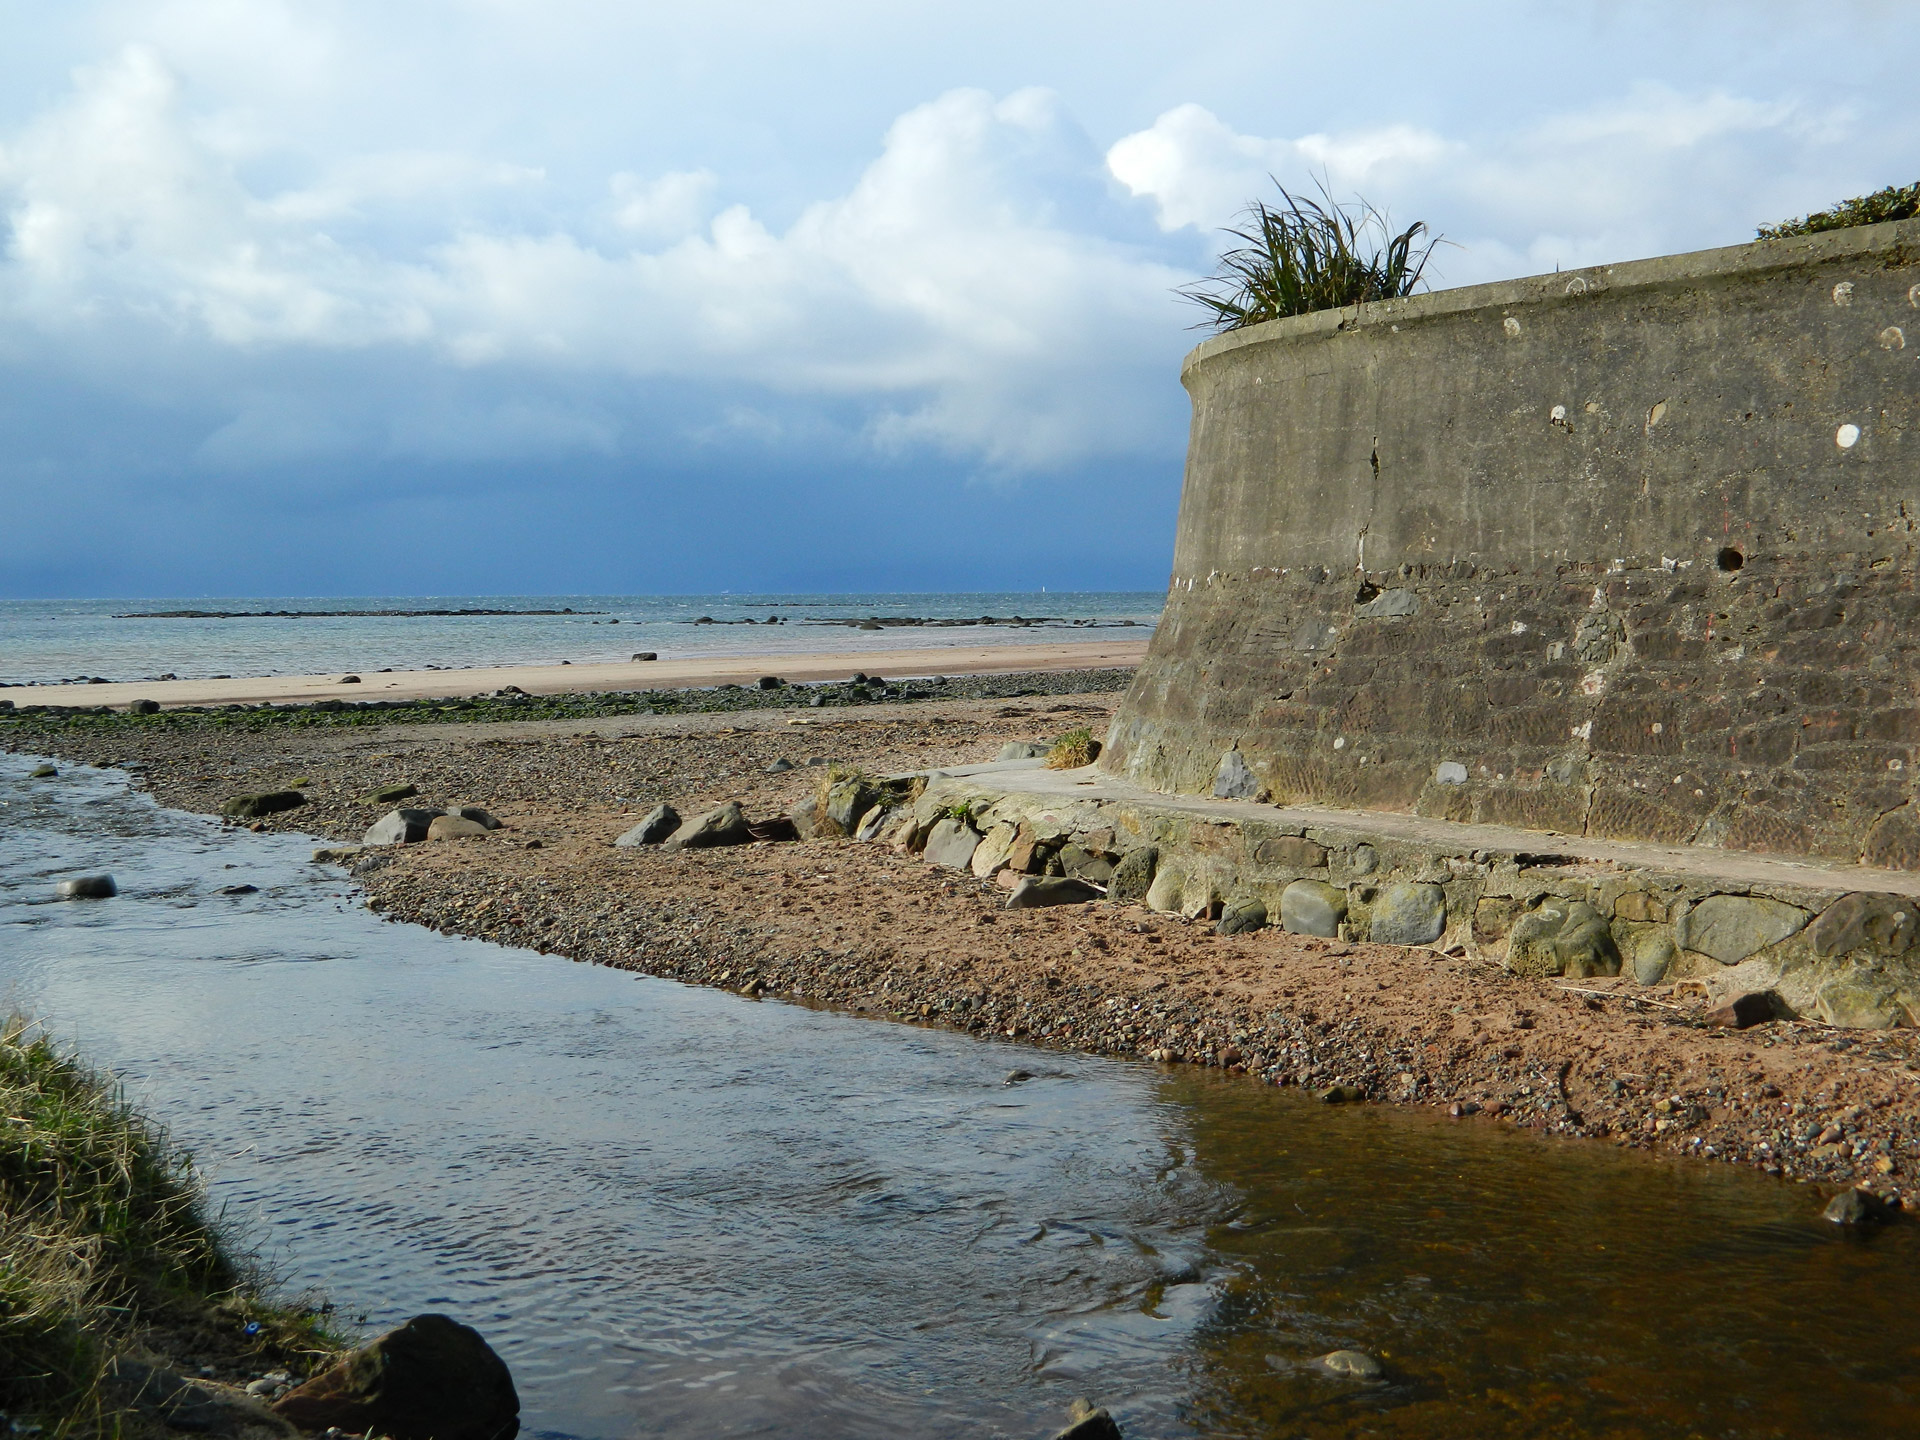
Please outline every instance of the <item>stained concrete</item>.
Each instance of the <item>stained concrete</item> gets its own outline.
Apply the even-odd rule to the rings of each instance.
[[[1195,410],[1166,615],[1109,734],[1101,768],[1162,792],[1229,794],[1626,840],[1920,868],[1920,644],[1915,530],[1920,504],[1920,221],[1907,221],[1443,292],[1255,326],[1202,343],[1183,368]]]

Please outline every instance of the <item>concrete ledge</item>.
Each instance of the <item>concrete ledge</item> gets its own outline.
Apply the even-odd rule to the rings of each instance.
[[[1881,1028],[1920,1021],[1920,875],[1853,865],[1795,861],[1751,853],[1589,838],[1412,816],[1164,795],[1094,769],[1050,771],[1031,761],[932,772],[914,810],[922,827],[962,806],[985,833],[1003,825],[1048,849],[1070,843],[1114,858],[1150,846],[1158,851],[1148,905],[1198,918],[1258,905],[1272,923],[1295,931],[1476,954],[1524,975],[1623,975],[1645,985],[1693,982],[1716,1004],[1745,993],[1769,993],[1777,1012],[1855,1028]]]

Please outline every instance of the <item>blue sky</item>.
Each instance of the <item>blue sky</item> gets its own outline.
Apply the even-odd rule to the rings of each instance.
[[[1454,284],[1741,241],[1757,224],[1920,175],[1920,111],[1909,98],[1920,7],[1885,4],[1239,4],[598,3],[594,0],[152,0],[141,3],[0,3],[0,592],[16,596],[1161,587],[1168,563],[1188,410],[1176,375],[1197,315],[1169,292],[1210,266],[1218,229],[1273,175],[1296,187],[1319,175],[1446,234],[1435,283]]]

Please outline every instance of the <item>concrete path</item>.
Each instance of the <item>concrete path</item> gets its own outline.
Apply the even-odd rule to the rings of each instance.
[[[1091,767],[1066,771],[1046,770],[1038,759],[945,769],[941,773],[1001,792],[1149,808],[1228,825],[1254,823],[1350,832],[1357,840],[1396,839],[1463,856],[1476,852],[1569,857],[1573,860],[1671,872],[1717,884],[1872,892],[1920,897],[1920,873],[1816,860],[1800,860],[1726,849],[1601,839],[1491,825],[1468,824],[1390,812],[1352,812],[1312,806],[1276,806],[1247,801],[1161,794]]]

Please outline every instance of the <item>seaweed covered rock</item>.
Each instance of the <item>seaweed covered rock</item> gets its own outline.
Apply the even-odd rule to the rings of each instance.
[[[221,814],[227,818],[254,819],[300,807],[306,803],[306,797],[298,790],[289,789],[234,797],[222,806]]]
[[[293,1390],[272,1406],[275,1413],[300,1428],[316,1432],[334,1428],[355,1435],[372,1433],[396,1440],[512,1440],[519,1432],[519,1401],[508,1369],[477,1331],[442,1315],[425,1313],[349,1355],[337,1365]]]

